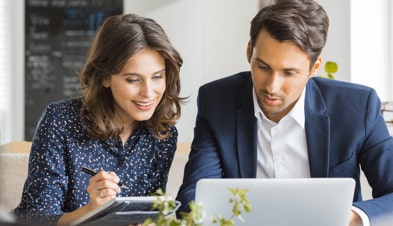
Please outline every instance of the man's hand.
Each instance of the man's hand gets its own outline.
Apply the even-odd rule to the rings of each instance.
[[[363,223],[360,216],[355,212],[353,211],[351,211],[349,226],[363,226]]]

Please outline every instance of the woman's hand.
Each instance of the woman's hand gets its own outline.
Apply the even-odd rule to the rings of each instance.
[[[114,172],[110,172],[100,171],[94,176],[90,178],[88,188],[87,186],[87,191],[90,197],[90,202],[86,205],[78,209],[71,212],[65,213],[60,217],[57,224],[60,225],[69,225],[73,221],[96,208],[102,205],[109,200],[115,197],[120,192],[120,188],[118,184],[120,180],[118,176]]]
[[[101,171],[94,176],[90,178],[88,187],[87,188],[90,198],[90,204],[92,208],[93,209],[98,208],[97,207],[102,205],[109,200],[114,198],[118,194],[120,193],[120,188],[118,184],[120,180],[118,176],[117,176],[115,172],[111,172]]]

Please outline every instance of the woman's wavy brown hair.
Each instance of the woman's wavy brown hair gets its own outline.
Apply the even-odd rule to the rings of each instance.
[[[137,122],[137,126],[144,126],[153,129],[154,135],[160,139],[168,137],[168,129],[175,124],[181,114],[180,103],[186,99],[180,96],[180,82],[179,73],[182,63],[182,59],[179,53],[173,46],[161,26],[151,19],[132,14],[110,16],[106,19],[98,31],[93,41],[84,67],[80,74],[80,87],[84,91],[82,117],[85,129],[91,138],[103,140],[110,137],[114,138],[118,138],[124,127],[129,125],[123,125],[121,118],[115,111],[114,100],[110,89],[103,87],[102,81],[114,74],[118,74],[131,57],[143,49],[151,49],[155,50],[164,58],[166,74],[166,90],[153,115],[149,120]]]

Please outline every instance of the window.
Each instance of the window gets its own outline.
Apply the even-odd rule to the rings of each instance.
[[[11,5],[10,6],[11,1],[7,0],[0,0],[0,143],[3,143],[7,138],[8,134],[4,132],[10,127],[6,120],[7,116],[11,114],[11,107],[10,103],[11,95],[11,80],[12,64],[11,35],[12,37],[11,22],[12,18],[10,13]]]

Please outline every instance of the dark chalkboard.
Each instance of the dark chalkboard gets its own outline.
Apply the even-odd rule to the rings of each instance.
[[[123,13],[123,0],[25,0],[25,140],[31,140],[43,109],[51,102],[71,97],[80,96],[82,93],[78,90],[79,82],[79,78],[77,74],[83,67],[91,41],[98,27],[102,24],[103,20],[109,16]]]

